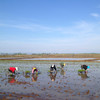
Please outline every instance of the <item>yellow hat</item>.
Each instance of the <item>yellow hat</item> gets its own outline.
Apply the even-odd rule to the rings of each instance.
[[[33,69],[35,70],[37,68],[34,67]]]

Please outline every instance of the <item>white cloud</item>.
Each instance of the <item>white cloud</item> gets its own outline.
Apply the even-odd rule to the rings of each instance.
[[[81,21],[79,22],[74,23],[74,25],[73,26],[65,27],[48,27],[43,25],[33,24],[35,23],[31,24],[5,24],[1,23],[0,26],[4,27],[8,27],[21,29],[24,30],[34,31],[37,32],[35,31],[42,33],[40,34],[47,33],[53,34],[56,33],[61,34],[74,35],[78,35],[82,34],[80,35],[92,33],[94,30],[95,25],[98,29],[98,26],[94,24],[96,23],[90,23],[85,21]],[[98,24],[97,22],[96,24]]]
[[[50,27],[42,26],[44,25],[32,24],[7,24],[1,23],[0,26],[5,27],[9,27],[21,29],[25,30],[34,31],[43,31],[50,32],[52,29]]]
[[[100,17],[100,14],[96,13],[91,13],[90,15],[94,17]]]
[[[82,21],[78,22],[75,22],[73,26],[65,27],[48,27],[43,25],[31,24],[16,25],[10,24],[0,24],[0,26],[7,27],[17,28],[20,29],[32,31],[37,31],[41,33],[39,34],[48,33],[52,34],[52,37],[47,38],[43,36],[44,37],[40,37],[36,38],[30,37],[29,41],[24,41],[19,44],[17,40],[16,43],[12,42],[12,40],[10,43],[8,42],[7,41],[4,45],[3,43],[5,42],[0,42],[2,43],[2,47],[1,48],[8,43],[10,44],[9,45],[9,48],[12,48],[15,43],[16,44],[17,42],[17,44],[14,50],[18,50],[16,49],[19,48],[18,51],[22,50],[21,47],[27,52],[30,50],[34,50],[31,52],[64,52],[62,53],[66,52],[70,53],[75,52],[99,52],[100,50],[99,46],[100,36],[100,32],[99,25],[100,27],[100,22],[90,22]],[[59,37],[62,33],[65,37]],[[58,37],[55,37],[55,33],[59,34],[58,35]],[[26,43],[27,45],[29,49],[26,48]],[[35,47],[36,49],[33,48]],[[6,50],[5,48],[4,50]],[[19,45],[20,44],[20,47]],[[43,49],[44,48],[46,49]]]
[[[100,27],[99,29],[100,23],[100,22],[90,22],[92,23],[84,21],[79,21],[81,22],[77,22],[72,25],[74,26],[64,27],[48,27],[44,25],[40,25],[36,24],[32,23],[34,24],[7,24],[1,23],[0,26],[3,27],[8,27],[20,29],[24,30],[28,30],[33,32],[34,31],[40,33],[38,34],[49,33],[54,35],[55,33],[59,35],[60,34],[61,34],[69,36],[81,36],[79,37],[87,36],[92,34],[96,34],[100,33]]]

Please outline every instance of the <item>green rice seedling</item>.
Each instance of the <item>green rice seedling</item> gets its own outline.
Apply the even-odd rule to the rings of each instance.
[[[61,67],[58,67],[56,68],[61,69]]]
[[[86,70],[82,69],[79,69],[78,72],[84,72]]]
[[[50,72],[50,70],[47,71]]]
[[[78,70],[79,75],[81,72],[81,74],[85,74],[86,72],[87,71],[83,69],[79,69],[81,70]]]
[[[25,74],[30,74],[30,71],[25,71]]]

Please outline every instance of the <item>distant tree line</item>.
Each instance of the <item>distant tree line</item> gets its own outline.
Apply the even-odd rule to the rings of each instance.
[[[72,55],[79,54],[100,54],[100,53],[29,53],[31,54],[27,53],[0,53],[0,55],[5,55],[3,56],[8,55],[46,55],[59,54],[74,54]]]
[[[0,55],[27,55],[27,53],[0,53]]]

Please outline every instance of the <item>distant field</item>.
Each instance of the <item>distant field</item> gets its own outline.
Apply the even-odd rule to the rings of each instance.
[[[20,58],[93,58],[100,59],[100,54],[34,54],[30,55],[26,54],[18,54],[14,55],[0,55],[0,58],[4,57],[2,58],[7,57]]]

